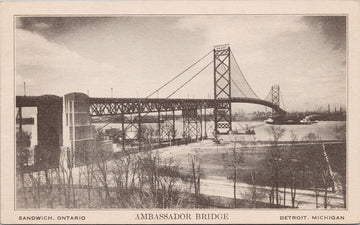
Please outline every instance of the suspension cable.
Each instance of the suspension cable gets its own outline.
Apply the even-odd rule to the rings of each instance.
[[[167,97],[166,99],[170,98],[172,96],[178,91],[192,80],[197,76],[209,66],[214,62],[212,61],[209,63],[198,72],[188,80],[184,83],[178,88],[174,91],[168,96]]]
[[[236,64],[238,68],[241,73],[242,74],[244,73],[242,72],[240,67],[236,60],[236,58],[234,56],[232,51],[230,51],[230,53],[235,62],[235,64]],[[255,96],[256,97],[259,99],[260,99],[256,94],[247,81],[244,75],[243,77],[246,83]]]
[[[214,62],[212,60],[210,63],[205,66],[198,72],[194,75],[188,80],[184,83],[178,88],[174,91],[167,97],[165,98],[167,99],[174,95],[174,94],[182,88],[196,77],[209,66]],[[130,124],[124,129],[126,130],[131,126]],[[149,112],[144,115],[145,116],[147,115],[151,112]],[[153,93],[155,93],[159,90],[157,90]],[[137,116],[133,119],[135,119],[139,116]],[[209,54],[208,52],[207,56]],[[172,81],[168,82],[169,83]],[[147,96],[146,99],[148,98]]]
[[[231,82],[232,80],[235,86],[244,96],[244,97],[248,98],[242,90],[241,92],[241,90],[238,86],[236,82],[232,79],[231,78]]]
[[[271,101],[271,88],[270,90],[264,99],[265,100]]]
[[[154,91],[145,98],[146,99],[147,99],[152,96],[152,95],[156,93],[169,84],[176,79],[182,75],[198,63],[210,54],[213,50],[211,50],[202,57],[195,62],[180,73],[164,84],[159,88]],[[101,130],[105,127],[107,126],[117,118],[120,116],[114,116],[109,122],[100,128],[96,130],[98,131]],[[147,114],[143,116],[145,116],[150,113],[147,113]],[[126,130],[128,128],[127,126]],[[137,115],[135,118],[136,119]]]
[[[202,60],[212,52],[212,50],[211,50],[198,60],[188,67],[183,71],[164,84],[159,88],[154,91],[145,98],[146,99],[150,97],[154,94],[159,91],[166,86],[179,77],[189,70],[191,68],[201,61]]]
[[[280,99],[283,105],[284,109],[287,107],[285,106],[282,94],[281,90],[280,93]]]
[[[248,98],[245,93],[244,93],[233,79],[231,76],[231,81],[233,82],[235,86],[244,96],[245,97],[247,97]],[[225,66],[226,65],[222,64],[222,68],[226,70]]]

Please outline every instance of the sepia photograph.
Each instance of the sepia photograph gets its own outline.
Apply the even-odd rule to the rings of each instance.
[[[16,144],[16,209],[93,208],[97,209],[120,208],[192,208],[311,209],[347,209],[346,169],[347,69],[346,50],[347,17],[342,15],[216,15],[127,15],[105,16],[15,16]]]
[[[172,1],[50,1],[8,2],[0,0],[0,160],[1,224],[346,224],[359,223],[360,169],[359,113],[360,83],[360,1],[316,0],[311,2],[286,0]]]

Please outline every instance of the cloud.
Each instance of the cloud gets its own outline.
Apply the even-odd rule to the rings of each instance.
[[[19,29],[16,32],[16,67],[17,93],[21,95],[23,82],[27,82],[28,90],[29,95],[33,94],[37,95],[42,94],[53,94],[62,95],[74,91],[79,91],[86,92],[87,87],[92,87],[100,81],[104,83],[110,83],[111,78],[117,74],[118,70],[114,67],[103,63],[99,63],[83,57],[75,52],[69,50],[64,46],[53,43],[48,41],[40,35]]]
[[[110,20],[110,18],[106,17],[17,17],[16,22],[17,28],[22,29],[28,31],[34,32],[44,37],[49,40],[51,40],[58,37],[58,36],[85,26],[93,25]]]
[[[178,27],[192,31],[202,32],[202,35],[207,38],[208,42],[212,45],[223,44],[230,44],[234,47],[239,45],[244,46],[251,46],[263,43],[275,37],[279,37],[285,33],[288,34],[300,32],[307,29],[306,25],[298,22],[301,18],[297,17],[263,16],[257,16],[239,15],[235,16],[229,15],[220,15],[218,16],[192,16],[181,18],[178,22]]]
[[[346,17],[344,16],[306,16],[308,17],[303,17],[304,22],[310,26],[314,29],[322,30],[321,31],[325,39],[327,39],[333,46],[335,50],[340,49],[345,50],[346,44]]]
[[[34,24],[34,27],[38,29],[46,29],[50,27],[50,25],[46,23],[38,23]]]

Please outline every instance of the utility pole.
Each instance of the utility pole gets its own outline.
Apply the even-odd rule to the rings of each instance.
[[[26,96],[26,82],[24,82],[24,96]]]

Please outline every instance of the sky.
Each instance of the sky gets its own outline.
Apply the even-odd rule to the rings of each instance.
[[[344,107],[346,103],[346,16],[282,16],[268,15],[264,16],[246,15],[191,15],[177,16],[129,16],[107,17],[18,17],[16,21],[16,95],[24,95],[23,83],[26,82],[26,95],[52,94],[61,96],[71,92],[79,92],[88,93],[92,97],[145,97],[212,50],[215,45],[229,44],[234,56],[249,84],[260,98],[265,98],[273,84],[280,86],[283,107],[289,111],[294,111],[327,109],[327,105]],[[172,97],[187,98],[213,98],[213,67],[209,66]],[[166,97],[213,59],[210,53],[207,57],[165,88],[156,93],[151,97]]]

